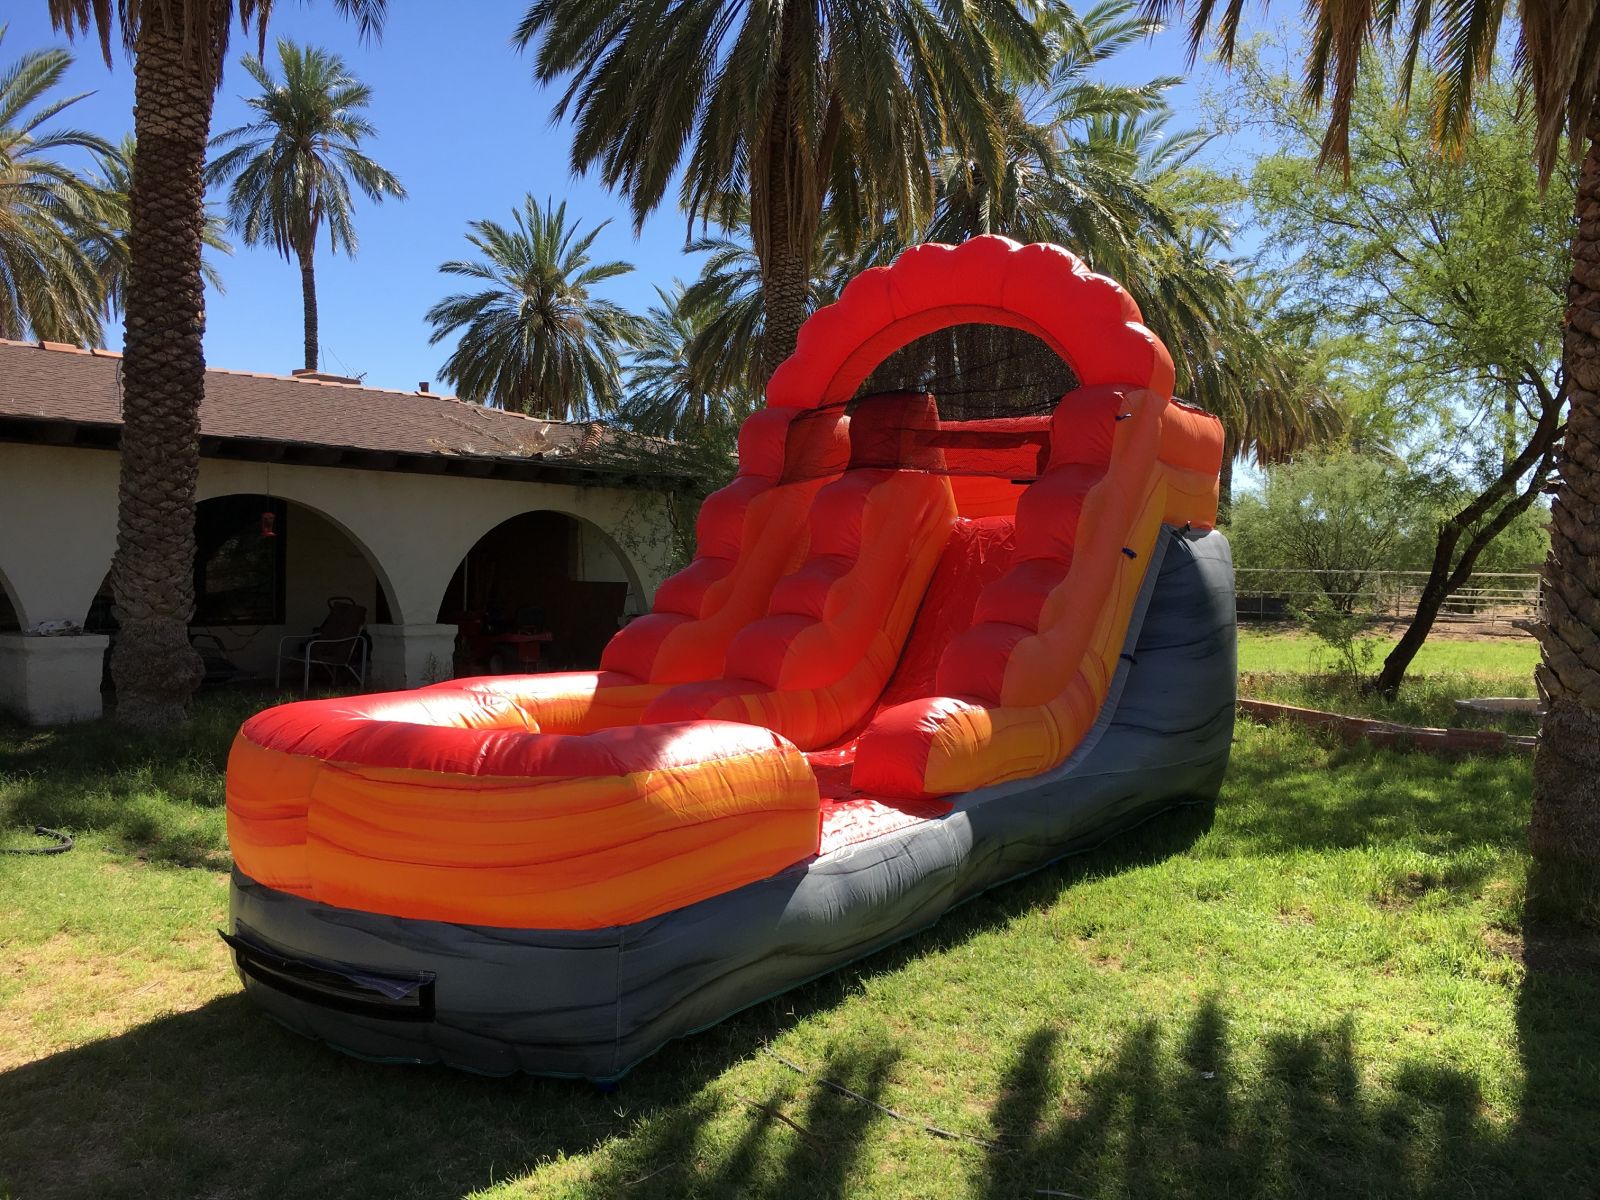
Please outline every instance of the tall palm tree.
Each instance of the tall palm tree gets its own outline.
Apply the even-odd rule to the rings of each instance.
[[[619,413],[629,426],[642,433],[679,439],[694,437],[710,429],[733,427],[752,411],[759,395],[749,384],[748,375],[719,380],[715,356],[703,349],[701,344],[712,324],[728,309],[686,299],[684,286],[676,284],[670,291],[657,288],[659,303],[649,308],[642,323],[637,348],[627,370],[628,396]]]
[[[338,54],[280,39],[277,48],[283,78],[279,82],[258,57],[246,56],[241,64],[261,90],[245,100],[258,119],[215,136],[210,147],[224,151],[206,168],[207,185],[231,184],[227,198],[231,226],[250,245],[268,244],[300,268],[304,315],[304,367],[313,372],[319,365],[318,320],[314,257],[318,236],[326,229],[330,253],[354,256],[359,245],[354,223],[352,185],[376,204],[389,195],[402,200],[406,193],[396,177],[361,151],[361,143],[377,131],[362,113],[371,102],[372,89],[354,77]]]
[[[99,155],[99,171],[93,182],[97,192],[107,234],[91,242],[90,251],[101,286],[107,316],[114,317],[123,313],[130,256],[128,233],[128,220],[135,141],[129,133],[117,144]],[[205,247],[226,255],[233,254],[233,248],[226,238],[226,222],[208,207],[203,236]],[[202,260],[202,269],[206,286],[219,294],[225,291],[224,280],[212,263]]]
[[[664,5],[644,0],[535,0],[515,32],[517,45],[536,45],[535,74],[542,83],[568,77],[555,113],[576,120],[571,165],[580,172],[598,166],[603,181],[625,194],[639,223],[661,202],[675,175],[680,177],[679,201],[691,218],[733,227],[733,206],[748,203],[750,240],[761,267],[766,312],[762,357],[767,374],[790,353],[807,310],[818,233],[825,208],[833,207],[847,233],[895,217],[908,235],[924,218],[933,201],[932,155],[944,145],[969,146],[985,161],[995,158],[996,122],[987,102],[991,82],[1004,65],[1042,72],[1044,39],[1021,5],[1003,0],[976,0],[958,5],[919,0],[819,0],[804,5],[776,0],[681,0],[664,19]]]
[[[203,676],[201,661],[188,642],[188,623],[193,611],[194,509],[199,453],[199,409],[204,389],[204,288],[201,259],[205,219],[203,175],[213,103],[233,22],[256,23],[263,35],[272,0],[47,0],[53,24],[73,37],[95,30],[109,68],[113,35],[134,58],[136,148],[129,202],[129,266],[126,290],[117,550],[112,565],[113,592],[123,615],[111,665],[119,720],[147,729],[172,725],[187,718],[188,700]],[[365,34],[380,29],[385,0],[335,0],[335,6],[355,18]]]
[[[1396,39],[1404,48],[1401,96],[1406,101],[1417,62],[1431,56],[1435,80],[1429,99],[1438,138],[1447,145],[1457,144],[1472,123],[1476,90],[1489,76],[1499,40],[1514,19],[1515,61],[1532,103],[1535,123],[1532,151],[1546,179],[1566,149],[1580,162],[1562,359],[1570,406],[1551,521],[1551,551],[1545,567],[1538,682],[1548,702],[1535,763],[1530,843],[1541,860],[1574,864],[1590,886],[1600,890],[1600,52],[1600,5],[1562,0],[1524,0],[1514,7],[1501,0],[1388,0],[1384,3],[1306,0],[1310,32],[1304,91],[1308,98],[1331,107],[1323,158],[1337,163],[1347,156],[1350,117],[1365,53],[1373,43]],[[1215,15],[1223,58],[1233,55],[1243,7],[1238,1],[1192,0],[1191,49],[1199,48]],[[1144,0],[1153,17],[1184,8],[1183,0]]]
[[[567,224],[565,204],[541,206],[528,194],[509,227],[490,220],[471,221],[467,239],[482,257],[476,261],[456,260],[441,264],[440,271],[487,284],[481,291],[449,295],[429,309],[433,345],[460,329],[460,339],[440,373],[465,399],[560,420],[589,417],[615,410],[621,393],[619,349],[639,339],[639,320],[621,307],[591,295],[592,287],[634,269],[622,261],[592,262],[589,251],[607,221],[580,236],[578,223]]]
[[[92,252],[104,233],[99,195],[90,181],[51,157],[57,151],[74,148],[106,153],[111,148],[94,135],[71,128],[45,129],[46,125],[83,96],[51,97],[73,59],[66,51],[56,49],[26,53],[0,73],[0,337],[19,338],[29,335],[54,341],[99,343],[101,334],[102,294]],[[0,43],[7,28],[0,24]]]

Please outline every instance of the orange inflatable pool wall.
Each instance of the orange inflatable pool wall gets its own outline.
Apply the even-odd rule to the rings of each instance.
[[[1056,769],[1078,747],[1106,704],[1162,527],[1203,531],[1214,525],[1223,430],[1214,418],[1174,401],[1172,362],[1125,291],[1059,248],[986,237],[957,246],[921,245],[852,281],[837,303],[815,313],[740,435],[738,476],[702,507],[694,562],[659,586],[652,611],[616,634],[596,672],[459,680],[408,692],[295,703],[257,715],[239,733],[228,769],[228,826],[238,870],[260,885],[325,905],[397,917],[524,929],[589,930],[638,922],[753,883],[870,830],[937,816],[950,796]],[[865,378],[888,354],[930,331],[971,322],[1014,326],[1045,341],[1080,381],[1046,414],[959,422],[942,416],[935,394],[858,395]]]

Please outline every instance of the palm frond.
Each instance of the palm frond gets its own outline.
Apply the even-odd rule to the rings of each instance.
[[[100,343],[108,296],[96,266],[97,253],[115,234],[116,214],[94,182],[53,157],[58,151],[75,149],[103,155],[111,149],[101,138],[80,129],[44,126],[83,97],[52,97],[72,59],[64,50],[27,52],[0,71],[0,336],[15,338],[30,336],[73,343]],[[0,24],[0,43],[6,31]]]

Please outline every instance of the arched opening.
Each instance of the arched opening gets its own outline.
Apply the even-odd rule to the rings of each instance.
[[[358,616],[358,625],[391,621],[388,583],[369,551],[341,525],[313,507],[264,494],[235,493],[201,500],[196,507],[195,611],[190,623],[191,643],[200,651],[206,670],[204,686],[273,681],[284,638],[310,635],[327,621],[333,607],[348,602],[359,612],[345,614],[346,621]],[[119,623],[109,573],[92,603],[85,628],[116,637]],[[316,682],[346,685],[355,683],[349,672],[322,672]]]
[[[1035,334],[1013,326],[965,322],[927,332],[887,355],[858,387],[854,400],[869,394],[904,391],[933,393],[941,421],[981,420],[1050,413],[1063,394],[1079,386],[1079,378],[1057,350]]]
[[[0,572],[0,633],[16,632],[20,631],[20,609],[15,599],[10,582]]]
[[[616,543],[596,524],[558,511],[527,511],[502,522],[479,538],[457,567],[440,605],[436,621],[459,626],[455,667],[457,675],[596,668],[606,644],[624,620],[642,610],[643,593],[633,567]]]
[[[846,285],[838,301],[813,313],[803,327],[794,353],[775,371],[766,389],[770,407],[820,408],[848,401],[877,366],[901,347],[947,327],[970,324],[1013,327],[1038,337],[1068,363],[1083,387],[1103,384],[1146,388],[1163,397],[1172,394],[1173,366],[1166,348],[1141,322],[1137,305],[1116,282],[1088,271],[1082,261],[1060,247],[1042,244],[1022,245],[1000,237],[982,236],[957,245],[925,244],[908,248],[888,266],[863,272]]]

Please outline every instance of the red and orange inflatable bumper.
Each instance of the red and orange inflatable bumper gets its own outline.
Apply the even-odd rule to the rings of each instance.
[[[607,1060],[549,1048],[589,1043],[562,1025],[581,1002],[521,1014],[539,1036],[490,1032],[438,998],[452,987],[429,963],[463,935],[589,946],[724,910],[735,898],[827,876],[829,867],[912,839],[947,838],[982,804],[1055,789],[1106,735],[1167,561],[1177,553],[1194,577],[1166,587],[1217,610],[1232,584],[1214,524],[1222,435],[1216,419],[1172,401],[1172,363],[1124,291],[1059,248],[982,237],[959,247],[921,246],[851,282],[838,303],[815,314],[741,435],[739,475],[702,507],[694,563],[660,587],[652,612],[616,634],[598,672],[457,681],[413,692],[292,704],[254,717],[241,731],[228,770],[229,829],[237,865],[233,943],[252,993],[295,1027],[366,1053],[602,1075],[624,1068],[643,1043],[690,1028],[707,1013],[658,996],[627,1038],[613,1019]],[[959,421],[932,393],[856,394],[885,355],[930,331],[976,321],[1033,333],[1067,361],[1081,384],[1043,412]],[[1232,609],[1206,625],[1208,673],[1191,707],[1231,712]],[[1144,799],[1155,805],[1214,788],[1217,752],[1210,737],[1199,777],[1172,764]],[[883,920],[862,910],[860,938],[832,941],[856,952],[884,940]],[[393,1055],[395,1021],[429,1025],[429,1038]],[[1096,822],[1077,822],[1043,848],[1056,854]],[[715,987],[720,1013],[745,993]],[[974,866],[967,891],[994,880]]]

